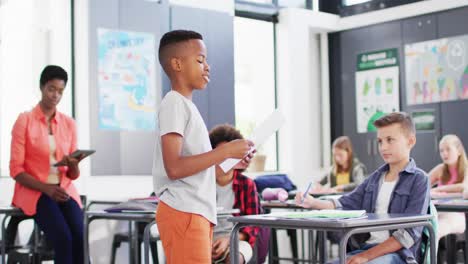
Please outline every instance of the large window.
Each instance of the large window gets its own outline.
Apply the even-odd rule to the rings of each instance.
[[[0,172],[3,177],[9,175],[8,167],[10,154],[11,129],[19,113],[31,110],[40,100],[39,80],[42,69],[48,64],[54,64],[62,66],[69,74],[69,81],[58,110],[70,115],[72,111],[72,100],[71,51],[71,1],[61,0],[9,0],[0,2],[0,139]]]
[[[274,23],[239,17],[235,17],[234,23],[235,71],[235,92],[236,126],[241,131],[244,136],[248,136],[256,126],[260,124],[276,107],[275,74],[275,44]],[[277,140],[276,136],[272,136],[265,144],[258,149],[258,156],[266,155],[265,170],[277,170],[278,165],[277,158]]]

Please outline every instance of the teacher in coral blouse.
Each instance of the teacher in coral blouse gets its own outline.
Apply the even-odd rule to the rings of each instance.
[[[59,66],[49,65],[41,73],[40,82],[41,100],[31,111],[20,114],[13,127],[12,134],[10,169],[10,175],[16,181],[12,205],[22,209],[25,214],[33,216],[35,221],[54,247],[55,257],[55,263],[67,264],[72,263],[84,263],[83,256],[83,214],[79,195],[72,182],[79,177],[80,173],[78,165],[79,160],[67,156],[76,149],[77,141],[75,123],[73,119],[59,112],[56,107],[60,101],[68,79],[66,71]],[[58,167],[52,166],[59,161],[67,166]]]

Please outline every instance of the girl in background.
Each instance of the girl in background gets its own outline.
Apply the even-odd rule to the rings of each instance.
[[[350,138],[346,136],[336,138],[332,145],[333,161],[333,165],[329,173],[310,192],[328,192],[332,193],[341,192],[350,192],[357,186],[364,181],[366,174],[366,168],[353,154],[352,144]],[[328,184],[331,187],[323,187]]]
[[[437,186],[431,190],[431,197],[445,193],[460,193],[464,192],[464,182],[468,184],[465,180],[467,173],[467,159],[464,147],[460,139],[456,135],[450,134],[442,138],[439,144],[440,155],[443,162],[431,170],[429,174],[432,187],[437,184]],[[465,218],[463,213],[438,213],[438,219],[439,223],[438,234],[439,239],[451,233],[463,233],[465,230]]]

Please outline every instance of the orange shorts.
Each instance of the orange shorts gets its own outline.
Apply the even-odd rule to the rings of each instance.
[[[167,264],[182,264],[191,263],[211,264],[212,247],[213,225],[205,218],[196,214],[179,211],[172,208],[160,201],[158,207],[156,214],[156,221],[166,258]]]

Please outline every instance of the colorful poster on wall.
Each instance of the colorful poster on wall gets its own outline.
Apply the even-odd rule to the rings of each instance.
[[[124,130],[128,131],[147,130],[154,130],[155,126],[156,98],[155,39],[152,34],[135,32],[121,31],[101,28],[97,30],[98,38],[98,85],[99,107],[99,129],[108,130]]]
[[[416,43],[405,45],[406,96],[408,105],[432,103],[444,101],[468,99],[468,63],[467,59],[468,39],[468,34],[462,36],[454,37]]]
[[[363,133],[377,131],[373,124],[375,120],[388,113],[399,111],[399,79],[398,52],[397,48],[363,53],[358,55],[356,77],[356,89],[357,127],[358,133]]]

